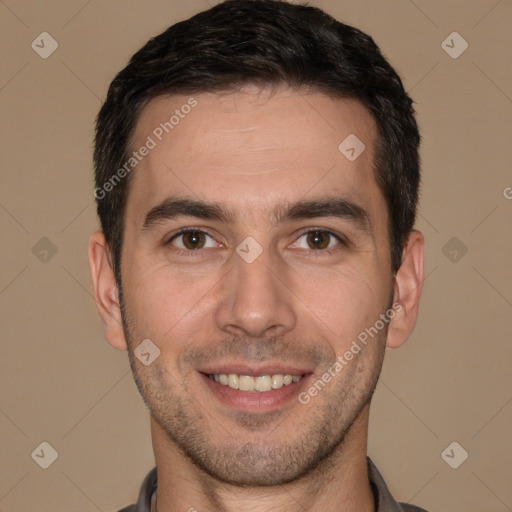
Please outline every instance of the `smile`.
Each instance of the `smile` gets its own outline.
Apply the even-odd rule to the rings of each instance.
[[[232,373],[226,374],[207,374],[209,378],[222,385],[227,386],[235,390],[250,392],[257,392],[262,393],[281,388],[289,385],[302,379],[304,375],[279,374],[252,376]]]

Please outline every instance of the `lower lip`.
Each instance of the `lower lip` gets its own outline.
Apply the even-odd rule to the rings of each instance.
[[[264,392],[251,392],[236,390],[226,385],[221,384],[210,378],[204,374],[199,373],[199,375],[212,392],[221,402],[234,407],[239,410],[251,412],[259,412],[268,411],[282,406],[300,393],[301,389],[306,386],[306,382],[312,374],[305,374],[300,381],[285,385],[280,388]]]

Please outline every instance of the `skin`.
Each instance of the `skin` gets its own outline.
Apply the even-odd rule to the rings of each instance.
[[[139,163],[132,177],[127,205],[121,269],[124,308],[121,304],[103,233],[95,232],[89,241],[89,260],[97,308],[105,324],[107,341],[115,348],[128,351],[135,380],[151,414],[151,429],[158,475],[157,503],[159,512],[185,510],[318,511],[371,511],[375,508],[366,470],[366,456],[369,406],[383,360],[385,347],[396,348],[406,341],[416,322],[423,279],[423,235],[414,229],[404,249],[402,266],[395,276],[391,272],[386,203],[375,181],[373,168],[376,125],[368,111],[354,99],[333,99],[314,91],[282,89],[273,92],[247,87],[235,93],[195,95],[198,105]],[[308,370],[308,377],[298,383],[302,392],[320,378],[346,351],[360,332],[371,326],[395,302],[402,306],[391,321],[307,404],[301,404],[295,396],[271,410],[241,410],[221,402],[198,371],[228,362],[253,365],[274,362]],[[348,199],[367,211],[370,230],[364,231],[348,219],[333,217],[280,221],[271,213],[278,205],[327,197]],[[142,229],[147,212],[167,198],[178,197],[219,203],[233,211],[231,222],[185,216],[159,221],[148,230]],[[132,146],[138,149],[158,125],[189,100],[188,95],[153,99],[144,109],[136,125]],[[367,148],[355,161],[349,161],[337,148],[349,134],[356,134]],[[160,350],[160,356],[146,367],[132,353],[141,341],[149,338]],[[250,264],[238,255],[236,247],[249,235],[262,247],[262,253]],[[197,238],[174,236],[179,229],[189,227],[208,233],[196,249]],[[313,240],[303,233],[313,229],[334,233],[347,243],[325,234]]]

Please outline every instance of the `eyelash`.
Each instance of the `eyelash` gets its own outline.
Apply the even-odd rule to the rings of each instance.
[[[328,230],[320,228],[310,228],[300,233],[294,243],[295,243],[302,237],[311,233],[317,232],[326,234],[336,239],[340,243],[331,249],[312,249],[306,250],[309,256],[317,257],[327,255],[331,255],[339,249],[339,246],[347,246],[347,242],[340,236]],[[207,232],[199,228],[190,227],[181,229],[168,239],[165,245],[169,245],[174,240],[180,236],[189,233],[202,233],[213,239],[215,238]],[[201,249],[193,250],[185,250],[178,248],[174,248],[177,254],[191,257],[200,256],[202,251]]]
[[[294,243],[295,243],[303,237],[311,233],[322,233],[327,235],[331,237],[331,239],[328,244],[329,245],[332,241],[332,237],[339,243],[336,245],[328,249],[302,249],[310,256],[315,257],[330,256],[334,254],[342,248],[342,247],[347,245],[345,240],[340,236],[328,230],[320,228],[309,228],[301,232],[297,238]]]
[[[213,239],[215,238],[207,232],[199,228],[190,227],[181,229],[177,232],[170,238],[168,240],[164,245],[170,245],[173,240],[184,234],[191,233],[201,233],[206,235]],[[202,251],[200,249],[196,250],[186,250],[178,248],[174,248],[175,252],[179,255],[190,257],[195,257],[200,256]]]

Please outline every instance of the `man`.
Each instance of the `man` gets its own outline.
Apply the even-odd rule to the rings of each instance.
[[[228,0],[153,37],[114,79],[98,117],[95,152],[96,199],[102,230],[90,236],[89,258],[95,298],[111,346],[126,351],[139,390],[150,411],[156,467],[145,478],[137,503],[122,510],[139,512],[212,511],[419,511],[415,506],[396,503],[366,452],[369,409],[386,348],[402,345],[415,325],[423,278],[423,234],[413,229],[419,187],[418,132],[411,101],[397,76],[370,37],[314,8],[270,0]]]

